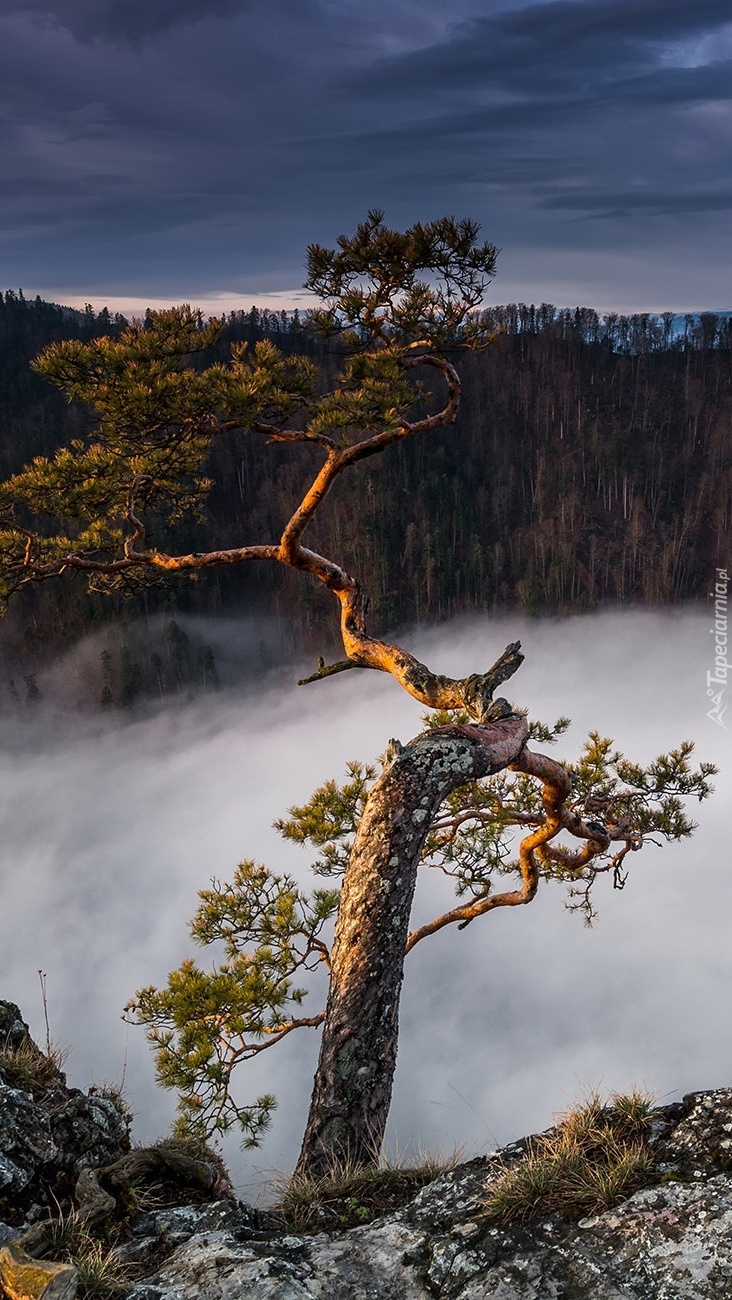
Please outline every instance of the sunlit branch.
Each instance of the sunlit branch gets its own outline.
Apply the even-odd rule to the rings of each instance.
[[[245,1044],[241,1056],[237,1059],[248,1059],[274,1045],[296,1029],[304,1027],[317,1027],[323,1022],[325,1015],[324,1011],[312,1017],[297,1018],[280,1025],[270,1027],[262,1026],[259,1032],[267,1036],[264,1042],[253,1044]]]
[[[539,826],[543,824],[544,818],[541,813],[531,814],[517,811],[507,811],[506,806],[502,804],[494,809],[471,808],[456,814],[435,819],[432,824],[432,832],[445,832],[445,842],[454,840],[461,827],[471,821],[489,825]]]
[[[344,464],[352,464],[381,451],[399,441],[426,433],[453,423],[459,408],[461,396],[461,383],[455,367],[443,357],[432,354],[427,354],[403,359],[404,369],[413,369],[423,365],[432,366],[441,372],[448,385],[448,401],[441,411],[414,422],[402,420],[396,428],[387,430],[355,443],[343,453]]]
[[[292,929],[292,934],[298,934],[306,940],[308,947],[300,963],[307,970],[317,969],[307,965],[308,959],[314,953],[318,964],[322,962],[329,970],[331,966],[331,960],[330,949],[323,941],[306,929]]]
[[[412,422],[395,412],[394,425],[346,446],[337,446],[329,435],[282,427],[265,419],[248,422],[241,416],[222,421],[210,413],[199,420],[193,431],[210,437],[244,427],[280,442],[311,442],[324,447],[326,457],[283,529],[278,544],[261,544],[178,555],[146,546],[145,524],[136,501],[141,488],[155,488],[155,475],[137,474],[127,491],[126,518],[129,534],[122,540],[122,553],[106,559],[92,548],[73,550],[73,542],[60,542],[66,552],[51,559],[34,561],[28,544],[23,561],[19,558],[12,580],[15,586],[71,571],[114,578],[133,576],[135,572],[190,573],[208,568],[265,559],[308,574],[327,587],[339,600],[341,633],[346,659],[303,679],[309,683],[345,670],[350,665],[389,673],[417,700],[429,707],[443,709],[465,708],[480,723],[511,713],[506,701],[493,702],[494,687],[515,672],[522,660],[518,645],[509,648],[489,672],[460,680],[433,673],[401,647],[368,634],[367,625],[368,598],[358,579],[332,560],[303,545],[303,535],[338,478],[348,468],[404,439],[416,437],[454,422],[460,402],[460,380],[454,366],[442,354],[424,349],[435,346],[427,336],[406,343],[395,353],[404,372],[427,366],[440,373],[447,387],[447,399],[439,411]],[[176,448],[171,449],[173,472],[186,472],[183,464],[176,464]],[[182,439],[178,457],[184,458]],[[170,459],[165,472],[171,472]],[[301,400],[295,393],[290,400]]]
[[[239,419],[219,420],[214,416],[209,416],[201,425],[201,432],[207,435],[218,436],[237,431],[252,432],[262,434],[271,442],[308,443],[322,446],[329,450],[336,449],[336,442],[326,434],[316,433],[303,429],[286,429],[274,424],[261,421],[249,423]]]
[[[306,430],[290,430],[280,429],[275,426],[258,423],[250,427],[253,431],[264,434],[270,442],[309,443],[322,446],[329,450],[335,450],[337,445],[334,440],[327,435]]]
[[[519,844],[519,860],[522,882],[520,889],[491,894],[450,910],[412,932],[407,941],[406,950],[410,951],[418,942],[448,925],[456,923],[462,928],[481,915],[500,907],[525,905],[535,898],[539,880],[539,864],[552,860],[571,869],[582,870],[609,846],[610,834],[599,827],[588,826],[573,812],[565,807],[572,790],[571,780],[565,768],[553,759],[524,747],[517,759],[510,764],[510,769],[538,778],[542,783],[543,819]],[[549,847],[550,841],[567,828],[587,839],[586,845],[575,854]],[[618,858],[637,845],[629,841]]]
[[[260,559],[277,560],[279,547],[271,545],[250,546],[183,555],[171,555],[158,551],[150,551],[134,554],[118,560],[102,561],[76,554],[71,554],[48,566],[48,576],[54,576],[67,569],[111,575],[145,567],[170,572],[188,572],[223,564],[233,564]],[[37,570],[32,577],[45,576]]]

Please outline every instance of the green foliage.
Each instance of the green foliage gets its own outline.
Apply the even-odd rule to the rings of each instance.
[[[300,844],[310,844],[320,849],[320,855],[311,867],[315,874],[324,876],[341,875],[345,869],[351,845],[365,806],[369,791],[376,777],[376,767],[352,761],[346,764],[347,779],[341,786],[334,780],[329,780],[315,790],[305,805],[291,807],[288,818],[277,819],[273,825],[285,839]]]
[[[624,865],[628,851],[638,851],[645,843],[678,842],[691,836],[698,825],[687,814],[683,800],[692,798],[702,803],[712,792],[711,778],[717,773],[716,765],[703,762],[694,768],[690,761],[694,748],[693,742],[686,741],[644,766],[630,761],[614,748],[613,741],[592,731],[585,743],[578,762],[566,764],[573,783],[573,806],[587,822],[596,822],[614,835],[615,842],[624,841],[625,847],[618,852],[609,850],[582,872],[569,875],[572,905],[582,912],[589,924],[594,916],[590,892],[599,872],[612,870],[614,888],[623,889],[627,878]]]
[[[630,762],[614,749],[613,742],[591,731],[576,762],[564,763],[574,787],[565,807],[570,824],[573,817],[609,838],[608,847],[585,866],[576,865],[577,845],[554,843],[541,854],[540,872],[545,878],[567,882],[571,907],[581,912],[589,924],[595,916],[590,893],[599,875],[611,872],[615,888],[622,888],[627,880],[623,867],[627,853],[640,850],[645,843],[672,842],[688,838],[697,826],[684,811],[683,799],[705,800],[712,791],[710,780],[717,768],[705,762],[692,769],[693,744],[688,741],[644,767]],[[542,788],[532,777],[503,770],[486,781],[469,784],[453,792],[439,812],[428,835],[424,856],[426,863],[455,878],[457,894],[479,899],[492,891],[492,876],[518,873],[519,865],[515,852],[518,826],[528,831],[543,824]],[[530,723],[530,735],[542,743],[553,743],[567,730],[568,720],[560,717],[552,728],[538,722]]]
[[[144,988],[127,1008],[128,1015],[146,1028],[155,1052],[159,1083],[179,1092],[180,1130],[205,1136],[238,1125],[246,1146],[256,1145],[270,1120],[275,1098],[262,1096],[253,1105],[239,1106],[231,1092],[233,1069],[295,1029],[320,1024],[322,1013],[307,1018],[296,1014],[307,992],[300,980],[330,961],[325,935],[338,907],[338,890],[317,889],[308,897],[288,875],[277,876],[254,862],[243,862],[230,883],[216,881],[199,895],[200,904],[190,928],[194,939],[202,947],[223,947],[224,959],[207,974],[189,959],[169,975],[167,989]],[[585,866],[571,866],[572,849],[548,850],[539,867],[543,878],[569,885],[570,905],[592,920],[591,890],[600,874],[610,873],[617,888],[626,882],[621,868],[627,853],[646,843],[686,839],[696,828],[683,809],[682,799],[705,799],[711,791],[712,764],[690,765],[693,747],[687,742],[644,767],[624,759],[611,742],[591,732],[574,764],[567,764],[575,786],[566,803],[568,819],[576,818],[617,836]],[[490,895],[495,878],[520,872],[515,841],[544,823],[542,787],[534,778],[506,770],[456,789],[444,802],[427,834],[422,857],[424,867],[438,870],[450,879],[456,894],[470,902]],[[330,779],[275,824],[283,839],[318,850],[312,869],[317,876],[341,877],[376,773],[375,766],[350,761],[342,784]],[[568,719],[560,718],[552,726],[532,721],[529,733],[543,744],[555,743],[567,730]],[[459,713],[434,713],[426,716],[428,726],[467,721]],[[630,1103],[617,1102],[632,1117]]]
[[[397,435],[422,394],[410,371],[428,349],[477,345],[489,336],[483,325],[470,317],[495,269],[496,249],[477,243],[478,226],[448,218],[399,233],[385,229],[381,215],[372,212],[352,239],[341,238],[337,252],[312,245],[308,253],[309,285],[326,298],[325,313],[314,313],[311,324],[341,333],[341,368],[330,388],[331,361],[319,368],[302,356],[288,357],[269,339],[234,341],[225,360],[210,360],[222,339],[224,321],[206,320],[188,305],[147,314],[145,321],[125,328],[110,337],[52,342],[34,363],[35,371],[89,410],[94,428],[50,456],[39,456],[0,486],[0,602],[22,585],[60,574],[68,567],[83,572],[90,589],[127,591],[158,582],[163,572],[194,572],[204,565],[201,553],[189,544],[186,528],[204,523],[206,498],[212,485],[207,469],[213,443],[223,434],[257,432],[273,441],[304,442],[341,450],[375,435]]]
[[[436,349],[461,343],[485,342],[486,332],[482,324],[471,319],[471,314],[481,303],[488,283],[495,273],[498,251],[492,243],[477,244],[479,226],[474,222],[447,217],[424,225],[419,223],[402,233],[385,227],[382,211],[373,209],[352,237],[340,236],[337,250],[314,244],[308,247],[308,277],[305,285],[327,302],[325,308],[310,315],[313,322],[324,335],[340,332],[355,344],[401,349],[424,341]]]
[[[560,716],[552,725],[548,725],[538,720],[531,720],[529,724],[529,739],[544,744],[554,744],[569,728],[572,722],[568,717]]]
[[[187,306],[149,313],[144,323],[129,327],[115,337],[51,344],[36,361],[35,369],[63,391],[69,400],[83,401],[93,412],[93,431],[85,438],[76,438],[50,458],[40,456],[0,486],[0,596],[7,596],[31,573],[36,578],[60,571],[65,558],[75,555],[101,567],[122,559],[142,515],[149,546],[165,545],[171,529],[187,518],[200,522],[211,481],[204,471],[213,437],[222,432],[222,419],[244,429],[293,416],[313,393],[314,369],[305,358],[285,359],[270,341],[258,342],[250,353],[245,342],[232,347],[229,363],[202,365],[202,356],[214,347],[222,331],[221,321],[204,322],[201,313]],[[110,572],[88,569],[89,584],[105,589],[155,580],[144,566]]]
[[[571,1220],[602,1211],[628,1196],[650,1178],[655,1163],[648,1142],[650,1120],[653,1112],[652,1098],[634,1091],[627,1095],[612,1095],[610,1106],[604,1106],[598,1094],[594,1093],[582,1104],[569,1110],[554,1131],[529,1141],[525,1152],[516,1163],[506,1166],[490,1184],[484,1206],[487,1216],[503,1224],[539,1213],[560,1213]]]
[[[358,440],[360,435],[397,429],[419,395],[419,390],[405,376],[399,357],[388,354],[362,354],[347,360],[342,371],[342,383],[334,391],[323,396],[307,419],[306,428],[309,435],[328,435],[340,446],[345,448]]]
[[[190,958],[169,975],[166,989],[143,988],[126,1008],[127,1017],[144,1026],[155,1049],[157,1077],[162,1086],[179,1091],[182,1131],[206,1135],[227,1130],[235,1123],[244,1132],[244,1146],[255,1146],[268,1124],[276,1102],[271,1095],[260,1096],[252,1105],[240,1106],[229,1091],[234,1067],[282,1039],[292,1029],[320,1021],[293,1015],[307,991],[293,980],[318,967],[329,955],[319,934],[336,908],[336,894],[319,889],[306,898],[288,875],[277,876],[251,861],[240,864],[230,884],[214,881],[211,888],[200,892],[200,905],[191,924],[192,937],[202,946],[221,945],[225,959],[206,973]]]
[[[549,849],[540,867],[542,876],[568,884],[570,904],[590,922],[595,916],[590,893],[599,875],[611,873],[615,888],[623,888],[626,877],[622,867],[629,852],[637,852],[645,843],[676,842],[691,836],[697,825],[685,812],[683,800],[708,798],[716,768],[707,762],[692,768],[693,745],[688,741],[644,767],[626,760],[614,747],[613,742],[592,731],[584,743],[577,761],[564,763],[574,786],[566,805],[568,813],[612,835],[607,851],[599,852],[585,868],[572,865],[575,848],[560,844]],[[532,777],[504,770],[483,781],[470,782],[452,792],[438,811],[426,839],[422,862],[452,878],[458,898],[481,899],[492,891],[494,877],[518,874],[517,837],[543,824],[545,818],[541,785]],[[319,875],[342,875],[375,773],[373,768],[350,762],[344,783],[329,781],[315,791],[307,803],[294,809],[275,825],[287,839],[316,846],[320,853],[312,869]],[[534,720],[530,724],[530,738],[552,745],[567,731],[569,720],[561,716],[552,726]],[[468,714],[434,711],[423,718],[428,728],[468,722]]]
[[[719,318],[713,344],[690,319],[685,336],[668,335],[653,317],[597,317],[595,313],[513,305],[479,313],[487,329],[501,334],[493,347],[455,355],[463,390],[458,439],[450,429],[413,442],[385,460],[373,459],[357,490],[342,489],[319,515],[318,546],[326,554],[341,553],[345,567],[370,574],[371,617],[383,627],[495,609],[588,609],[609,600],[659,606],[706,595],[709,574],[726,544],[729,445],[727,411],[730,399],[730,323]],[[5,478],[39,455],[51,457],[58,446],[83,437],[94,418],[80,403],[64,404],[62,393],[29,367],[29,360],[51,341],[121,331],[126,321],[83,317],[8,293],[0,296],[0,477]],[[180,541],[204,551],[244,540],[278,537],[282,521],[282,476],[292,475],[292,450],[235,435],[213,440],[204,473],[217,481],[201,525],[180,524]],[[16,607],[19,628],[5,631],[7,673],[19,683],[87,630],[117,616],[128,587],[99,600],[79,581],[27,587]],[[309,584],[293,585],[275,565],[254,569],[229,565],[214,580],[146,591],[147,610],[171,612],[171,598],[190,614],[263,599],[305,612],[317,654],[330,613],[327,601],[314,601]],[[256,311],[230,313],[210,359],[226,364],[233,342],[270,340],[284,354],[307,353],[330,387],[338,360],[333,340],[318,340],[295,315]],[[167,534],[150,536],[153,545],[168,545]],[[269,488],[275,459],[279,490]],[[146,694],[157,695],[154,679],[146,681]]]

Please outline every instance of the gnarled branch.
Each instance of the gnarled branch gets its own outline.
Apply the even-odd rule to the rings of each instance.
[[[461,393],[459,376],[453,364],[439,353],[411,352],[415,344],[408,344],[400,363],[406,371],[423,365],[439,371],[447,386],[447,399],[440,411],[416,421],[397,419],[394,426],[339,448],[330,437],[255,421],[249,426],[236,419],[219,422],[208,416],[199,427],[211,436],[224,430],[247,427],[280,441],[314,442],[325,447],[326,458],[285,525],[278,544],[261,544],[186,554],[172,554],[144,546],[146,534],[135,500],[139,489],[153,481],[151,475],[137,474],[127,490],[126,517],[131,530],[123,543],[123,554],[105,560],[92,552],[67,550],[55,560],[34,560],[27,535],[17,527],[18,535],[26,538],[22,552],[8,572],[10,586],[46,579],[70,570],[91,575],[119,576],[145,570],[164,573],[188,573],[213,567],[265,559],[308,574],[329,588],[339,601],[341,609],[340,627],[347,659],[302,680],[305,684],[353,666],[388,672],[417,700],[429,707],[439,709],[465,708],[480,723],[507,714],[509,706],[492,700],[495,687],[514,673],[522,661],[517,642],[485,673],[458,680],[433,672],[399,646],[371,635],[367,630],[367,596],[358,579],[332,560],[302,545],[303,534],[342,473],[350,466],[399,442],[451,424],[457,415]]]
[[[373,209],[352,238],[341,237],[335,250],[309,246],[307,284],[325,299],[324,311],[312,313],[312,323],[326,333],[345,334],[351,354],[338,388],[318,397],[311,364],[284,359],[271,344],[257,344],[251,366],[238,346],[232,350],[231,365],[199,369],[187,363],[221,336],[221,321],[204,327],[200,313],[183,308],[157,313],[145,329],[127,329],[116,342],[52,346],[36,366],[70,395],[96,405],[102,417],[93,456],[60,459],[15,477],[8,486],[20,502],[37,509],[39,499],[66,519],[62,495],[75,470],[87,484],[99,464],[109,491],[79,501],[80,518],[113,524],[109,541],[100,545],[96,529],[81,530],[78,545],[63,534],[41,537],[36,559],[20,528],[10,527],[5,538],[5,591],[69,571],[122,580],[147,573],[187,573],[219,565],[266,559],[308,574],[332,590],[341,605],[341,633],[348,663],[391,673],[410,694],[431,708],[464,708],[480,722],[504,715],[508,706],[492,707],[495,668],[479,677],[455,680],[432,672],[405,651],[367,632],[367,598],[359,581],[336,562],[303,545],[303,535],[343,471],[399,442],[453,424],[462,398],[459,374],[445,353],[451,348],[475,346],[482,338],[480,323],[469,319],[495,272],[497,248],[479,241],[477,223],[447,217],[400,232],[386,229],[382,213]],[[177,555],[147,546],[145,524],[136,500],[141,487],[159,486],[163,500],[178,501],[170,482],[180,481],[183,500],[193,501],[205,482],[198,478],[207,442],[235,430],[258,433],[275,442],[312,444],[326,455],[275,543]],[[437,372],[447,390],[440,410],[410,420],[417,391],[409,377],[420,368]],[[131,398],[121,377],[125,362],[153,369]],[[119,466],[127,456],[134,467],[131,486],[120,479]],[[114,362],[114,382],[105,389],[105,367]],[[342,670],[340,664],[304,680],[312,681]],[[126,519],[125,536],[120,538],[119,515]],[[516,653],[505,677],[521,662]]]
[[[509,766],[511,770],[537,777],[542,783],[543,820],[519,843],[519,860],[522,882],[520,888],[486,896],[450,910],[412,932],[407,941],[406,950],[410,951],[418,942],[448,925],[457,923],[459,928],[463,928],[479,916],[497,908],[524,905],[531,902],[536,894],[539,881],[539,863],[545,864],[550,857],[573,869],[579,870],[608,847],[609,837],[588,827],[565,806],[572,789],[571,777],[561,764],[545,755],[535,753],[526,746]],[[574,833],[586,835],[587,843],[583,850],[572,856],[547,847],[563,829],[572,829]]]

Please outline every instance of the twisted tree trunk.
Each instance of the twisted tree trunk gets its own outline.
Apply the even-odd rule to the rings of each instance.
[[[332,972],[320,1053],[306,1130],[296,1172],[315,1176],[335,1162],[373,1163],[379,1154],[389,1109],[397,1051],[399,1002],[410,916],[421,852],[434,815],[444,798],[456,787],[503,769],[515,760],[525,745],[528,729],[525,717],[510,716],[490,724],[438,727],[423,734],[403,748],[391,741],[384,770],[371,792],[361,820],[343,882],[332,955]]]

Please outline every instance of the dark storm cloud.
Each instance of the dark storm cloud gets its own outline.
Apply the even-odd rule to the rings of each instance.
[[[23,0],[22,5],[10,0],[4,0],[0,11],[12,14],[34,14],[43,21],[67,30],[83,41],[99,38],[112,41],[121,40],[135,43],[175,27],[245,12],[257,7],[257,0],[208,0],[204,8],[198,0],[89,0],[32,0]]]
[[[726,231],[732,28],[727,0],[631,3],[627,0],[554,0],[531,4],[463,0],[446,11],[436,0],[376,0],[367,7],[355,0],[219,0],[214,6],[37,0],[0,5],[0,123],[4,185],[0,203],[0,283],[78,286],[80,291],[175,296],[297,287],[306,243],[331,239],[376,203],[397,223],[454,211],[476,216],[492,239],[519,258],[565,250],[638,258],[649,293],[657,295],[667,269],[691,242],[691,220],[705,220],[703,240],[694,229],[700,302],[703,306],[705,258],[712,286]],[[660,242],[656,223],[660,213],[675,220]],[[521,292],[511,281],[499,290],[504,299]]]
[[[719,29],[730,22],[729,6],[716,0],[693,7],[684,0],[660,7],[654,0],[640,5],[608,0],[581,4],[562,1],[465,21],[440,45],[384,61],[363,74],[363,83],[386,106],[405,106],[430,101],[430,114],[402,121],[387,133],[403,147],[447,148],[463,153],[484,142],[491,184],[501,183],[508,159],[522,169],[521,150],[547,142],[546,167],[527,170],[527,184],[537,208],[594,212],[599,208],[616,217],[635,211],[686,212],[729,209],[729,194],[699,194],[696,190],[710,153],[710,123],[688,116],[695,107],[727,106],[732,98],[732,61],[712,57],[724,42]],[[626,190],[628,171],[638,170],[638,184],[666,182],[656,202],[650,195],[625,195],[621,203],[598,199],[595,182],[608,166]],[[677,129],[700,140],[696,159],[691,160],[687,141],[686,166],[673,166],[680,152]],[[548,199],[542,192],[542,181],[550,168],[558,190]],[[720,150],[711,169],[719,174],[726,162]],[[569,193],[559,189],[569,181]]]
[[[652,70],[673,43],[700,39],[732,21],[727,0],[706,0],[692,7],[687,0],[674,0],[659,6],[656,0],[583,0],[552,0],[511,11],[470,17],[451,31],[442,43],[400,56],[397,60],[386,60],[369,75],[370,86],[389,96],[408,96],[429,84],[441,98],[452,89],[463,95],[472,78],[490,78],[487,89],[527,91],[532,97],[551,87],[563,97],[579,85],[615,84],[619,74]]]
[[[732,208],[732,188],[728,187],[718,193],[697,191],[686,194],[665,193],[658,191],[651,193],[626,192],[584,193],[575,197],[564,195],[554,195],[541,201],[541,206],[549,210],[568,210],[574,207],[579,211],[609,218],[626,216],[635,213],[648,212],[658,214],[715,212],[729,212]]]

